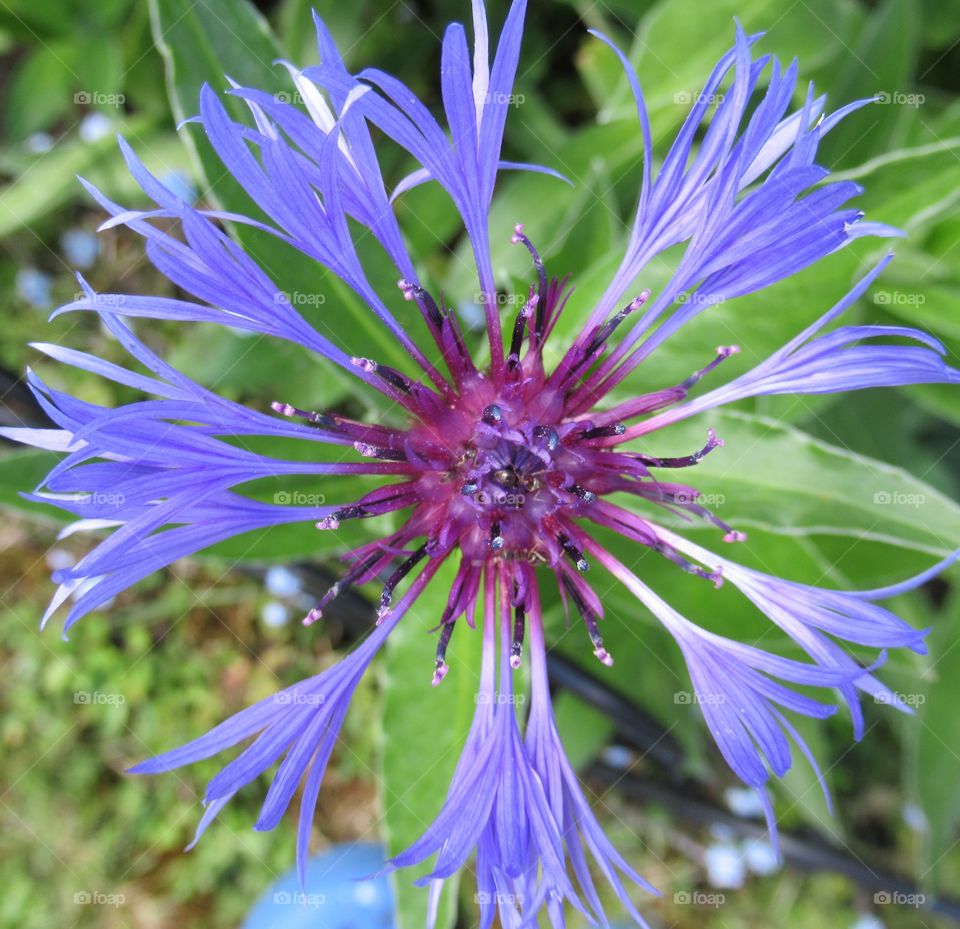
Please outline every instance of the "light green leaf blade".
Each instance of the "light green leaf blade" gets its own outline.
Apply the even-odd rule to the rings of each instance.
[[[704,459],[688,480],[699,489],[707,505],[722,518],[739,529],[759,528],[779,534],[801,536],[818,534],[846,536],[860,540],[882,542],[942,557],[955,549],[960,541],[960,506],[922,480],[904,470],[815,439],[801,431],[768,418],[740,412],[716,410],[645,438],[643,448],[659,455],[688,452],[701,445],[709,424],[727,444]]]

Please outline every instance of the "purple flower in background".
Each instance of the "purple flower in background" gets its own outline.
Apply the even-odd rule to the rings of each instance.
[[[857,300],[890,260],[883,259],[831,310],[753,370],[704,394],[697,388],[737,347],[722,347],[683,382],[611,403],[610,392],[694,317],[716,303],[768,287],[863,236],[898,235],[847,205],[860,191],[851,181],[831,182],[814,160],[820,139],[861,102],[827,115],[811,89],[800,109],[790,113],[798,72],[768,56],[754,59],[743,31],[710,75],[658,171],[654,172],[650,126],[636,74],[615,47],[635,96],[644,145],[643,182],[626,252],[608,288],[565,346],[550,343],[570,293],[566,279],[552,277],[520,224],[512,230],[513,242],[530,253],[533,280],[516,317],[503,320],[491,259],[489,212],[500,169],[547,170],[501,160],[501,143],[519,57],[525,2],[513,2],[491,62],[484,7],[473,0],[473,55],[461,25],[451,25],[444,36],[441,81],[446,130],[402,82],[374,68],[350,75],[322,21],[317,24],[322,65],[290,72],[306,111],[257,89],[234,87],[251,112],[250,125],[235,122],[210,87],[201,94],[199,121],[225,167],[265,215],[263,220],[197,208],[159,180],[121,143],[129,169],[156,209],[132,212],[87,187],[112,218],[143,236],[151,262],[193,300],[97,293],[90,289],[58,312],[95,311],[139,366],[136,372],[56,344],[37,346],[47,355],[149,397],[112,410],[69,396],[30,374],[31,385],[57,430],[5,429],[3,434],[65,455],[34,495],[77,516],[71,530],[113,530],[75,565],[53,573],[59,586],[47,615],[68,604],[65,628],[159,568],[245,531],[299,521],[333,532],[345,522],[393,514],[393,531],[348,553],[345,573],[305,618],[309,625],[348,587],[382,581],[375,629],[336,666],[247,709],[186,745],[136,766],[136,773],[165,772],[252,740],[208,785],[198,837],[235,793],[279,762],[255,828],[274,828],[303,783],[297,858],[303,869],[318,791],[353,692],[377,651],[445,561],[457,571],[439,626],[433,684],[440,685],[456,625],[480,625],[484,646],[476,716],[438,819],[391,867],[431,861],[430,894],[475,855],[482,925],[530,926],[543,908],[557,927],[568,905],[604,923],[597,874],[641,925],[628,884],[654,891],[605,838],[566,758],[550,706],[540,585],[555,585],[601,663],[613,663],[601,636],[602,601],[587,579],[591,561],[609,572],[660,620],[682,651],[709,727],[731,768],[760,794],[773,829],[766,782],[792,765],[792,743],[814,763],[785,710],[821,719],[837,709],[805,692],[811,686],[840,694],[862,732],[858,693],[891,694],[873,675],[888,647],[923,649],[923,635],[874,602],[922,583],[944,565],[895,587],[862,593],[813,588],[756,572],[686,540],[657,521],[658,511],[707,522],[727,544],[745,537],[699,503],[696,489],[668,475],[691,468],[723,443],[706,425],[703,448],[674,457],[637,450],[637,440],[684,418],[742,398],[960,380],[934,339],[911,328],[831,325]],[[286,397],[269,412],[247,409],[192,382],[139,342],[124,320],[130,317],[217,323],[305,345],[380,395],[384,421],[363,422],[309,408],[310,397]],[[313,327],[275,278],[223,231],[223,221],[248,224],[320,263],[354,291],[410,359],[405,371],[344,351],[328,326]],[[395,197],[428,180],[442,186],[459,212],[475,258],[486,335],[483,350],[473,354],[458,316],[422,284],[392,208]],[[705,630],[675,611],[596,539],[609,530],[654,552],[700,583],[732,583],[803,650],[810,661],[784,658]],[[246,485],[304,475],[328,478],[327,498],[338,494],[337,476],[362,477],[371,488],[361,496],[320,507],[258,500]],[[397,270],[400,294],[422,317],[415,338],[368,279],[356,248],[361,235],[379,244]],[[422,166],[387,194],[370,129],[399,145]],[[674,277],[657,293],[631,290],[653,258],[677,245],[683,250]],[[526,648],[531,674],[529,712],[519,721],[514,698]],[[253,450],[255,437],[310,446],[287,459]],[[841,646],[844,641],[881,650],[875,665],[865,669]],[[649,505],[643,517],[608,498],[630,494]],[[177,220],[182,238],[155,226]]]

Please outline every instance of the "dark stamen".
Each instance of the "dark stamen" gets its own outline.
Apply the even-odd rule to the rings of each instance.
[[[565,555],[573,562],[577,569],[582,574],[586,574],[590,569],[590,563],[587,559],[583,557],[583,552],[571,538],[563,532],[557,533],[557,540]]]
[[[527,249],[531,255],[538,279],[536,314],[533,332],[538,345],[542,340],[545,322],[547,289],[547,277],[544,263],[538,252],[524,233],[522,223],[514,226],[514,233],[510,240],[515,244],[522,243]]]
[[[710,452],[714,449],[723,446],[723,441],[717,437],[715,431],[711,429],[708,432],[708,442],[703,448],[688,456],[667,458],[657,458],[641,454],[636,456],[637,460],[648,466],[658,468],[682,468],[697,465]]]
[[[495,404],[491,404],[484,409],[481,415],[482,421],[488,425],[493,426],[498,425],[501,421],[503,417],[502,410]]]
[[[581,439],[589,439],[604,438],[623,435],[626,430],[626,426],[622,423],[616,423],[611,425],[592,428],[588,429],[581,433]]]
[[[613,333],[629,315],[644,305],[650,294],[649,290],[645,290],[598,329],[595,336],[584,350],[584,356],[571,370],[581,366],[604,345]]]
[[[336,430],[338,426],[335,420],[331,417],[325,414],[300,409],[286,403],[276,402],[271,402],[271,407],[274,411],[287,417],[299,417],[304,419],[312,424],[325,429]]]
[[[557,541],[566,555],[574,564],[580,573],[586,573],[589,569],[589,563],[584,559],[582,550],[565,534],[561,532],[557,536]]]
[[[316,524],[317,528],[325,530],[339,528],[341,521],[356,518],[361,518],[367,515],[367,511],[363,506],[357,505],[354,505],[342,508],[323,518]]]
[[[392,461],[408,461],[406,454],[403,450],[387,448],[383,446],[379,446],[363,442],[355,442],[354,447],[363,457],[372,457]]]
[[[527,321],[539,303],[539,296],[533,292],[532,286],[527,301],[520,310],[515,321],[508,358],[508,368],[513,369],[519,365],[520,353]]]
[[[406,506],[412,502],[413,497],[408,485],[401,485],[395,490],[388,486],[365,495],[360,502],[339,508],[316,523],[317,528],[324,530],[338,529],[343,520],[363,518],[381,515]]]
[[[605,648],[598,627],[598,619],[595,613],[583,600],[570,578],[564,577],[563,583],[566,590],[583,619],[594,648],[594,655],[606,666],[612,666],[613,658]]]
[[[499,521],[492,523],[489,543],[491,548],[495,551],[498,551],[503,548],[505,541],[501,533],[501,525]]]
[[[441,311],[444,317],[444,324],[449,327],[454,346],[462,362],[473,368],[472,360],[462,336],[459,324],[456,319],[449,311],[446,307],[441,293]]]
[[[420,286],[401,278],[397,285],[403,293],[404,299],[416,302],[430,323],[438,329],[442,327],[444,320],[443,314],[431,295]]]
[[[519,668],[521,664],[522,650],[525,631],[525,610],[523,604],[515,606],[513,635],[511,647],[510,665],[515,670]]]
[[[578,484],[572,484],[564,489],[578,497],[585,503],[592,503],[596,500],[596,496],[597,495]]]
[[[533,438],[546,446],[548,450],[555,451],[559,445],[559,436],[555,429],[549,426],[539,425],[533,429]]]
[[[383,552],[377,551],[360,561],[350,569],[344,577],[330,587],[317,603],[307,614],[302,621],[303,625],[308,626],[322,618],[324,608],[349,588],[361,577],[373,568],[376,563],[383,558]]]
[[[407,558],[388,578],[381,595],[377,623],[379,624],[388,614],[393,594],[396,587],[427,554],[427,543],[424,543]]]
[[[385,382],[403,393],[408,394],[413,390],[415,383],[398,371],[390,367],[365,358],[352,358],[351,361],[353,365],[369,373],[373,373]]]
[[[432,681],[433,686],[439,685],[446,675],[449,669],[445,659],[446,652],[453,632],[456,620],[452,619],[443,623],[436,651],[436,658],[435,669]]]
[[[694,385],[702,378],[713,370],[724,360],[734,354],[736,354],[740,351],[739,346],[734,345],[732,346],[721,346],[716,349],[717,357],[711,362],[703,368],[693,374],[681,383],[680,387],[687,390]]]

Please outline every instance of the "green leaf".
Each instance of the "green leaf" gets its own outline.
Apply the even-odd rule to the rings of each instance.
[[[438,625],[457,567],[449,562],[440,571],[388,639],[383,670],[382,746],[380,772],[381,797],[389,855],[399,853],[419,838],[439,812],[475,711],[481,661],[481,628],[471,629],[461,619],[448,654],[449,673],[439,688],[429,686],[434,665],[435,636],[427,634]],[[412,880],[430,870],[426,867],[392,874],[397,904],[397,929],[421,929],[425,925],[428,889],[413,886]],[[443,890],[436,925],[438,929],[449,929],[456,915],[456,878],[449,879]]]
[[[765,417],[738,412],[716,410],[645,438],[644,449],[656,454],[686,453],[702,445],[707,426],[715,428],[726,445],[705,458],[690,479],[705,497],[705,504],[727,522],[741,529],[755,527],[779,534],[799,536],[821,534],[882,542],[942,557],[955,549],[960,533],[960,506],[922,480],[904,470],[815,439],[801,431]],[[629,498],[624,504],[636,508],[639,504]]]
[[[118,22],[132,5],[133,0],[100,0],[96,3],[91,3],[86,0],[45,0],[40,4],[34,0],[5,0],[0,10],[0,25],[32,42],[43,41],[42,36],[49,35],[75,37],[80,31],[116,29]]]
[[[120,112],[125,102],[123,60],[121,46],[115,37],[107,38],[101,33],[85,33],[73,37],[71,65],[74,76],[73,89],[77,95],[74,99],[78,102],[84,102],[96,109],[112,114]]]
[[[891,281],[890,285],[879,286],[872,291],[873,302],[884,311],[911,325],[944,338],[960,340],[960,287],[956,286],[898,286],[896,281]]]
[[[808,69],[847,51],[844,44],[862,16],[855,3],[814,0],[786,7],[775,0],[720,0],[707,4],[694,0],[668,0],[658,4],[643,21],[635,42],[634,62],[639,59],[638,70],[650,110],[654,139],[672,131],[686,115],[693,95],[699,92],[716,62],[734,43],[734,17],[739,20],[748,34],[759,31],[766,32],[759,45],[760,51],[777,53],[783,61],[798,57],[803,67]],[[621,79],[618,93],[611,93],[605,112],[611,117],[630,117],[633,105],[626,82]]]
[[[70,68],[64,60],[64,55],[69,56],[70,46],[38,46],[19,63],[10,79],[5,118],[5,124],[9,135],[16,140],[24,138],[33,132],[48,128],[73,105],[71,85],[75,82]]]
[[[887,0],[868,17],[851,53],[846,54],[843,70],[830,89],[831,99],[846,102],[851,100],[878,97],[879,103],[850,115],[824,139],[821,163],[828,164],[847,163],[883,151],[907,108],[922,103],[922,97],[912,97],[910,81],[917,57],[919,38],[919,22],[911,0]]]
[[[305,399],[309,404],[331,406],[348,395],[350,384],[346,378],[338,379],[331,371],[332,365],[325,359],[289,342],[228,330],[215,324],[198,324],[194,332],[194,337],[173,347],[168,359],[175,368],[193,379],[210,385],[223,395],[242,397],[246,403],[266,409],[269,402],[295,396]]]
[[[62,142],[38,159],[16,179],[0,189],[0,237],[30,226],[83,192],[76,179],[77,174],[84,175],[92,168],[116,157],[116,139],[109,133],[91,142],[87,142],[77,138]],[[117,127],[133,140],[140,140],[143,148],[149,148],[151,122],[137,117]]]
[[[960,793],[955,789],[960,775],[960,758],[957,748],[960,743],[960,715],[956,712],[960,693],[960,648],[958,644],[958,603],[955,595],[937,621],[930,642],[930,653],[925,682],[921,682],[915,694],[904,694],[916,712],[907,758],[908,782],[924,814],[927,826],[919,870],[922,875],[932,875],[934,881],[942,874],[945,854],[954,845],[956,829],[960,823]],[[924,618],[928,622],[934,617]]]
[[[9,508],[29,512],[60,521],[68,519],[70,515],[46,505],[25,500],[21,494],[31,491],[41,484],[47,473],[60,461],[60,456],[48,451],[19,449],[0,457],[0,508]]]
[[[960,184],[960,166],[956,156],[957,140],[952,137],[939,146],[920,146],[911,151],[893,152],[889,161],[883,158],[871,159],[862,166],[840,175],[860,178],[869,175],[866,185],[866,192],[859,202],[871,218],[899,227],[909,234],[912,242],[917,243],[919,235],[954,209],[960,198],[957,188]]]

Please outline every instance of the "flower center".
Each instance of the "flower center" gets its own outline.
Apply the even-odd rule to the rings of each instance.
[[[650,292],[643,291],[618,312],[581,333],[554,369],[547,371],[542,352],[569,295],[565,281],[549,281],[539,255],[518,225],[512,239],[530,251],[538,277],[516,317],[503,370],[482,372],[471,359],[455,315],[420,286],[403,279],[398,284],[405,298],[418,304],[452,375],[448,382],[432,367],[420,381],[368,358],[352,358],[352,364],[379,381],[382,392],[409,414],[407,429],[360,422],[337,415],[302,410],[285,403],[272,404],[279,414],[301,418],[374,462],[364,472],[399,477],[320,518],[317,527],[336,530],[344,520],[371,518],[406,510],[409,516],[387,537],[366,543],[347,554],[352,566],[305,617],[306,624],[319,619],[326,604],[352,585],[381,580],[378,622],[390,615],[398,587],[422,561],[437,562],[456,548],[462,556],[448,605],[440,618],[434,684],[446,674],[445,652],[457,617],[467,614],[491,561],[511,579],[509,599],[514,618],[511,664],[519,666],[525,627],[526,593],[538,564],[555,573],[567,610],[580,614],[599,660],[612,663],[597,627],[603,608],[583,575],[590,569],[583,550],[589,539],[581,525],[584,520],[606,527],[666,558],[685,571],[720,585],[723,576],[686,560],[644,517],[607,499],[620,492],[674,512],[706,520],[724,530],[727,542],[744,538],[700,503],[697,490],[656,473],[694,466],[723,442],[709,429],[706,446],[681,457],[658,457],[621,447],[630,436],[625,422],[659,411],[684,399],[692,386],[738,349],[720,346],[714,360],[679,384],[630,398],[603,411],[596,406],[604,363],[599,361],[617,327],[645,304]]]

